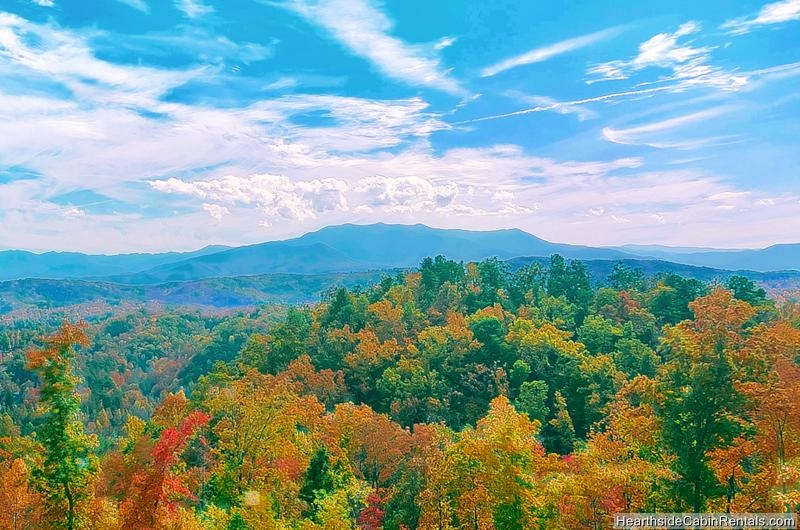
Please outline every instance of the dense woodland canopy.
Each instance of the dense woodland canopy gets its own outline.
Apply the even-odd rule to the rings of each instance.
[[[365,290],[333,289],[314,307],[264,308],[254,313],[215,318],[180,312],[114,314],[89,323],[5,322],[0,336],[0,528],[175,529],[443,529],[608,528],[614,512],[691,511],[782,512],[800,508],[800,312],[796,303],[772,301],[751,281],[736,276],[722,286],[670,275],[646,279],[640,271],[618,265],[603,285],[591,285],[583,264],[553,256],[548,267],[534,265],[512,272],[496,259],[463,265],[440,257],[424,260],[418,271],[389,278]]]

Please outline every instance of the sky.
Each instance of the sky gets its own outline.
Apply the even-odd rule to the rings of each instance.
[[[483,230],[516,227],[554,242],[594,245],[648,244],[750,248],[800,241],[800,1],[662,1],[391,0],[0,0],[0,248],[114,253],[196,249],[209,244],[238,245],[292,237],[332,224],[385,222]]]

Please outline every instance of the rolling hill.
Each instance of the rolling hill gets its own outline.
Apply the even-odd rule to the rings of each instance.
[[[67,279],[28,279],[0,281],[0,318],[22,318],[33,315],[68,313],[81,318],[92,315],[103,315],[123,307],[171,307],[192,308],[204,311],[228,311],[254,307],[265,304],[299,304],[316,302],[324,292],[333,286],[362,287],[376,284],[382,277],[402,272],[403,269],[317,274],[300,274],[278,273],[135,285],[99,280]],[[800,271],[770,272],[766,273],[750,271],[739,272],[680,264],[657,260],[625,259],[620,261],[631,267],[640,268],[648,277],[671,273],[708,282],[715,280],[723,282],[734,274],[742,274],[773,292],[795,291],[800,288]],[[583,260],[593,283],[600,284],[607,278],[617,260]],[[537,257],[519,257],[506,261],[512,271],[531,263],[547,264],[549,258]]]

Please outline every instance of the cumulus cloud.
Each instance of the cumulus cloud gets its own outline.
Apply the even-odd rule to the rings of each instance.
[[[227,207],[216,204],[203,203],[202,208],[213,218],[218,221],[222,219],[225,215],[230,215],[230,212]]]
[[[422,222],[437,226],[483,229],[517,226],[552,240],[594,244],[641,242],[711,243],[717,232],[703,229],[707,222],[727,223],[741,243],[786,239],[800,231],[798,196],[757,193],[743,197],[729,195],[744,191],[713,175],[689,172],[652,172],[642,157],[579,156],[556,148],[548,158],[515,144],[499,144],[459,147],[432,141],[432,135],[457,128],[421,97],[386,99],[295,93],[239,104],[217,103],[212,92],[200,103],[181,102],[166,96],[188,82],[223,83],[232,79],[222,68],[205,66],[170,70],[138,64],[116,64],[96,48],[98,29],[71,30],[49,23],[32,23],[14,15],[0,14],[0,86],[16,86],[18,92],[0,92],[0,156],[4,165],[23,167],[37,178],[0,184],[0,246],[42,249],[115,251],[189,249],[212,243],[242,244],[295,235],[328,224],[352,221]],[[590,103],[649,96],[672,87],[648,86],[572,101],[530,100],[536,107],[510,115],[549,111],[582,114]],[[77,189],[88,189],[128,204],[128,213],[101,216],[87,205],[56,207],[47,198]],[[629,134],[628,140],[666,141],[658,136],[679,129],[638,122],[611,128]],[[749,78],[797,75],[797,64],[746,73]],[[589,208],[603,209],[602,215],[588,217]],[[679,39],[676,45],[700,49]],[[237,56],[232,48],[224,57]]]
[[[86,212],[76,207],[70,207],[63,211],[63,216],[67,218],[73,218],[71,219],[77,218],[84,217]]]
[[[286,0],[277,4],[297,13],[312,23],[322,28],[354,54],[367,60],[386,76],[414,86],[424,86],[460,96],[467,96],[467,91],[450,74],[443,66],[440,59],[435,53],[438,48],[407,43],[392,35],[393,21],[370,0]]]
[[[719,27],[726,30],[731,34],[743,34],[748,32],[761,26],[778,24],[787,22],[800,20],[800,0],[783,0],[776,2],[767,4],[762,7],[756,16],[752,17],[743,17],[727,21]]]
[[[187,181],[175,178],[151,181],[150,185],[156,190],[163,192],[194,196],[200,199],[235,205],[255,206],[270,218],[276,218],[286,220],[306,220],[324,212],[347,209],[347,201],[344,193],[347,189],[347,183],[336,179],[326,179],[307,181],[293,181],[284,176],[265,174],[255,174],[248,177],[227,176],[220,179]],[[213,216],[231,212],[219,205],[203,204],[203,208]]]
[[[375,176],[361,179],[354,190],[369,195],[369,206],[385,206],[391,211],[437,210],[450,205],[458,194],[458,186],[453,182],[449,182],[439,185],[433,184],[428,180],[418,177],[399,177],[393,178],[382,176]]]
[[[225,215],[233,215],[227,206],[242,208],[243,215],[250,216],[249,210],[255,209],[265,216],[265,227],[284,221],[305,221],[339,212],[368,213],[382,212],[391,214],[450,213],[461,215],[493,215],[532,212],[530,208],[517,204],[511,190],[498,190],[485,186],[477,190],[473,186],[469,195],[460,200],[460,188],[454,181],[436,181],[414,176],[391,177],[378,175],[354,179],[352,184],[339,179],[327,178],[308,180],[292,180],[284,176],[265,174],[256,174],[245,177],[227,176],[219,179],[203,180],[184,180],[173,177],[148,182],[154,190],[164,193],[191,197],[202,201],[202,209],[218,220]]]

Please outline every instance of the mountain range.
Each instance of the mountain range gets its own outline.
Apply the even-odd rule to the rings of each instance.
[[[192,252],[174,252],[153,254],[94,255],[78,253],[47,252],[40,254],[16,250],[0,251],[0,280],[14,280],[26,278],[53,279],[89,279],[121,284],[137,284],[142,285],[192,281],[204,279],[284,273],[307,274],[327,274],[415,267],[425,257],[440,254],[459,261],[470,261],[493,257],[505,260],[524,257],[546,257],[557,253],[567,258],[586,260],[655,260],[716,269],[762,271],[800,270],[800,244],[781,244],[758,250],[725,250],[632,245],[612,248],[562,244],[550,242],[518,229],[483,231],[432,228],[424,225],[403,225],[378,223],[369,225],[348,224],[328,227],[291,239],[237,247],[211,246]]]

